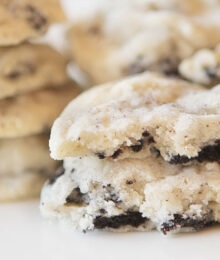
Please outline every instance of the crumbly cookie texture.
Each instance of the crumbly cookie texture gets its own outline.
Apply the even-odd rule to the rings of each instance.
[[[61,22],[65,20],[65,16],[60,5],[59,0],[1,0],[0,5],[0,46],[14,45],[29,39],[37,37],[45,33],[51,24],[57,22]]]
[[[1,159],[0,170],[0,201],[6,201],[29,198],[34,196],[38,196],[43,185],[43,184],[48,177],[53,175],[55,171],[59,164],[51,159],[50,159],[48,151],[48,141],[49,137],[46,135],[37,135],[39,136],[34,136],[22,138],[8,139],[0,139],[0,155]]]
[[[80,67],[84,71],[88,74],[94,83],[102,83],[120,78],[129,75],[137,74],[146,71],[156,71],[161,72],[169,76],[179,76],[178,71],[178,66],[181,60],[191,56],[194,52],[202,48],[212,48],[220,42],[219,25],[204,19],[198,20],[174,12],[166,11],[153,11],[143,12],[124,8],[120,8],[107,12],[103,11],[94,16],[80,22],[76,22],[68,34],[70,49],[73,59]]]
[[[96,87],[82,94],[72,102],[68,106],[54,124],[50,140],[51,156],[56,159],[62,159],[67,157],[91,155],[95,155],[101,159],[108,158],[116,160],[127,158],[145,158],[154,154],[160,155],[166,160],[174,164],[191,162],[196,161],[217,161],[220,157],[220,117],[219,112],[220,86],[217,86],[211,90],[207,90],[201,87],[178,80],[172,80],[156,74],[147,73],[123,80],[116,83],[109,83],[103,86]]]
[[[204,49],[200,50],[193,55],[193,56],[186,59],[181,62],[178,69],[181,76],[186,79],[193,82],[198,83],[209,86],[212,86],[216,84],[220,83],[220,46],[219,46],[215,49],[217,50]]]
[[[66,74],[66,67],[67,63],[63,56],[48,45],[40,44],[30,44],[26,43],[15,47],[4,47],[0,48],[0,99],[20,94],[47,87],[57,87],[61,86],[67,82],[68,78]]]
[[[69,101],[76,97],[79,92],[78,88],[72,83],[68,83],[67,85],[56,89],[46,89],[40,90],[14,97],[0,100],[0,138],[9,138],[20,137],[29,135],[38,134],[44,132],[48,132],[53,122]]]
[[[117,161],[103,160],[93,157],[84,157],[82,158],[66,158],[64,161],[65,172],[61,172],[57,178],[52,178],[44,187],[41,196],[41,210],[43,215],[50,218],[56,217],[59,221],[64,221],[71,227],[77,228],[84,231],[96,229],[110,229],[116,231],[147,230],[157,229],[165,234],[173,232],[198,230],[220,221],[220,216],[219,212],[220,202],[219,198],[220,186],[219,178],[220,168],[217,162],[197,164],[188,167],[172,165],[159,158],[148,158],[143,160],[135,159],[126,159]]]

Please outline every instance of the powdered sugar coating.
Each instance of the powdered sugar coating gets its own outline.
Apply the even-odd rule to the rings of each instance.
[[[143,158],[149,156],[150,151],[157,149],[165,160],[170,161],[174,155],[186,156],[188,158],[196,157],[203,147],[214,144],[216,140],[220,139],[220,120],[219,109],[220,87],[218,86],[210,90],[178,80],[171,80],[155,74],[146,73],[141,75],[123,80],[117,83],[110,83],[104,86],[99,86],[82,94],[68,105],[60,117],[55,121],[52,131],[50,142],[50,146],[52,157],[56,159],[62,159],[66,157],[81,156],[95,154],[100,157],[115,157],[114,154],[118,149],[122,149],[118,157],[112,159],[135,158]],[[142,145],[137,154],[135,145],[139,145],[142,141]]]

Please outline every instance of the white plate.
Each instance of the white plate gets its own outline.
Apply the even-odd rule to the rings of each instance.
[[[142,232],[138,233],[126,233],[92,232],[85,234],[77,232],[63,230],[57,224],[52,224],[41,218],[38,207],[39,201],[31,201],[0,205],[0,260],[111,260],[138,260],[142,259],[147,260],[195,260],[220,259],[220,227],[213,227],[201,232],[188,234],[183,234],[172,236],[163,236],[157,232],[146,233]]]

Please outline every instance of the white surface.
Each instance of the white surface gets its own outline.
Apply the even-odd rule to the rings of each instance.
[[[183,234],[169,237],[161,236],[158,232],[146,233],[119,233],[97,232],[85,234],[61,229],[58,225],[52,224],[40,217],[38,206],[38,201],[29,201],[10,204],[0,204],[0,214],[1,218],[0,225],[0,259],[3,260],[95,260],[108,260],[112,259],[129,260],[155,260],[159,259],[164,260],[191,260],[220,259],[220,227],[213,227],[201,232],[188,234]]]

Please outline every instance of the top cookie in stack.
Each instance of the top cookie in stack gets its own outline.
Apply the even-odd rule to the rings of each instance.
[[[0,152],[1,156],[0,177],[0,201],[19,199],[26,198],[39,194],[41,187],[47,176],[55,173],[58,164],[49,158],[48,145],[48,135],[53,122],[68,102],[76,96],[79,92],[75,84],[69,81],[66,72],[66,61],[64,57],[51,47],[45,44],[32,44],[25,41],[44,34],[53,22],[59,22],[64,20],[64,15],[58,0],[39,1],[33,0],[3,0],[0,4]]]

